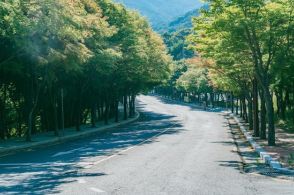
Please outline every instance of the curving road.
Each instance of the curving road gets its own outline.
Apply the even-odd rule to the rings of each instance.
[[[31,151],[23,152],[0,158],[0,194],[130,194],[186,194],[207,195],[214,194],[219,195],[268,194],[294,194],[294,182],[274,179],[259,175],[244,174],[239,171],[240,157],[233,151],[234,145],[226,121],[220,112],[209,112],[200,110],[184,105],[175,104],[152,96],[139,96],[138,101],[141,117],[137,122],[121,127],[115,128],[108,132],[90,138]]]

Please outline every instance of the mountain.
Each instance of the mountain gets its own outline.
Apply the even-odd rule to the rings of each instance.
[[[168,26],[161,30],[167,32],[173,32],[178,30],[179,29],[188,29],[192,28],[192,18],[198,16],[199,14],[199,9],[195,9],[195,10],[190,11],[184,15],[174,20],[168,24]]]
[[[134,9],[138,11],[149,19],[152,25],[155,30],[159,30],[166,26],[171,22],[177,18],[185,14],[202,6],[204,4],[199,1],[201,0],[114,0],[117,2],[122,3],[128,7],[132,9]]]
[[[192,18],[198,16],[199,16],[200,12],[200,8],[188,12],[182,16],[179,17],[171,22],[167,25],[158,30],[162,36],[167,47],[170,55],[172,55],[175,60],[179,60],[193,57],[195,54],[192,50],[188,48],[189,43],[187,42],[186,37],[191,33],[192,25]],[[202,5],[201,9],[206,9],[209,7],[206,5]]]

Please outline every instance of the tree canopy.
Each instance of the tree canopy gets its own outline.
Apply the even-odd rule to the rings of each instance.
[[[89,119],[94,127],[98,119],[104,119],[106,124],[110,117],[114,116],[118,120],[118,103],[123,101],[125,118],[134,115],[134,96],[140,92],[151,88],[168,78],[172,59],[168,54],[161,38],[152,30],[147,21],[136,12],[128,10],[120,4],[116,4],[108,0],[56,0],[29,1],[17,0],[0,1],[0,116],[0,132],[2,140],[13,136],[25,136],[29,142],[32,134],[52,130],[58,136],[60,128],[75,126],[80,131],[80,124],[87,123]]]
[[[258,123],[258,104],[256,104],[258,100],[257,90],[259,90],[260,96],[266,107],[268,124],[268,139],[269,145],[275,145],[275,132],[273,95],[277,96],[279,115],[285,115],[286,105],[291,112],[293,105],[293,98],[291,101],[289,94],[293,93],[293,74],[294,70],[293,63],[293,11],[293,1],[289,0],[273,0],[269,1],[261,0],[244,1],[232,0],[228,1],[222,0],[216,1],[208,1],[210,9],[202,11],[201,16],[194,19],[194,32],[189,38],[192,43],[194,48],[201,56],[210,62],[208,67],[210,72],[211,79],[215,85],[224,90],[233,92],[237,95],[246,97],[248,102],[249,108],[255,108],[254,122]],[[254,134],[259,137],[258,124],[254,124]],[[287,78],[287,83],[282,81]]]

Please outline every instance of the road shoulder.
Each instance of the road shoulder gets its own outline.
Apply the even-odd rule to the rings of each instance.
[[[260,157],[259,153],[253,148],[251,144],[241,130],[238,121],[235,120],[235,117],[228,112],[224,112],[224,115],[226,118],[230,127],[231,133],[237,148],[237,151],[241,158],[242,162],[242,169],[245,173],[262,175],[264,176],[268,176],[272,178],[276,178],[281,179],[290,180],[294,181],[294,175],[290,174],[285,174],[273,168],[267,164],[266,164],[264,159]]]
[[[8,140],[4,142],[0,143],[0,157],[8,155],[17,152],[25,150],[29,150],[41,147],[45,147],[48,146],[62,143],[75,140],[82,138],[88,137],[94,135],[98,133],[101,133],[115,127],[128,124],[135,121],[139,118],[140,114],[139,112],[136,112],[136,116],[127,120],[121,121],[117,123],[114,122],[107,125],[105,125],[98,127],[91,128],[87,127],[86,126],[82,128],[80,132],[78,132],[72,129],[67,129],[65,133],[65,135],[56,137],[51,135],[53,133],[49,133],[38,136],[33,137],[34,142],[27,142],[23,141],[23,137],[22,139],[14,140]]]

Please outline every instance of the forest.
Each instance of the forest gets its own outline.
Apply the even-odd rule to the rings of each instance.
[[[165,46],[160,36],[153,31],[146,19],[136,12],[126,9],[123,5],[114,3],[108,0],[40,0],[36,1],[22,0],[0,0],[0,7],[0,136],[1,140],[16,137],[23,137],[27,141],[32,141],[32,135],[43,132],[51,132],[56,136],[60,135],[60,130],[69,127],[75,127],[78,132],[82,124],[89,124],[94,127],[97,121],[104,121],[106,125],[111,117],[118,122],[119,106],[121,104],[124,120],[135,115],[135,96],[140,92],[149,90],[169,77],[170,67],[173,62],[171,57],[167,54]]]
[[[158,93],[178,99],[200,103],[213,107],[218,106],[226,106],[238,114],[247,122],[255,137],[268,140],[268,145],[273,146],[276,142],[275,137],[276,127],[280,126],[287,130],[293,131],[294,123],[294,25],[293,18],[294,2],[290,0],[276,0],[266,1],[262,0],[234,1],[217,0],[219,1],[207,1],[209,8],[203,8],[200,15],[193,18],[193,25],[192,32],[183,37],[190,43],[185,48],[194,50],[194,57],[178,61],[173,67],[172,77],[162,86],[155,89]],[[178,59],[178,54],[173,57]]]
[[[124,118],[134,117],[136,95],[142,92],[155,91],[166,96],[200,104],[210,107],[226,107],[238,114],[247,122],[255,137],[267,140],[270,147],[276,144],[275,135],[277,126],[293,131],[294,123],[294,31],[293,18],[294,2],[290,0],[269,0],[227,1],[223,0],[207,1],[201,9],[193,10],[160,29],[159,34],[153,31],[147,19],[139,14],[109,0],[45,0],[39,1],[1,0],[0,8],[0,138],[5,140],[14,137],[23,137],[30,142],[32,135],[44,132],[52,132],[56,136],[60,135],[60,130],[69,127],[75,127],[78,132],[83,124],[89,124],[94,127],[97,121],[103,121],[106,125],[110,119],[119,120],[120,107]]]

